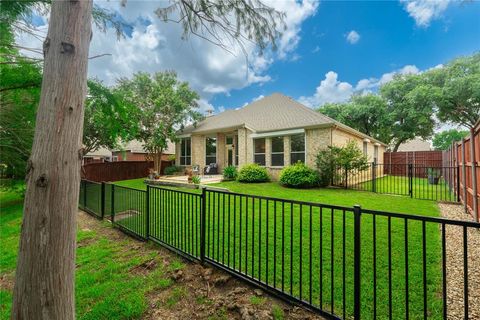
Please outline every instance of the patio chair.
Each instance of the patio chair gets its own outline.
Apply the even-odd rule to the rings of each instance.
[[[198,165],[193,165],[192,167],[192,171],[193,175],[197,175],[200,174],[200,166]]]
[[[218,165],[216,163],[212,163],[210,164],[204,168],[204,173],[205,175],[209,175],[218,174]]]

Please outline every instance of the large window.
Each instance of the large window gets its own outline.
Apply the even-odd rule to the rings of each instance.
[[[191,139],[189,138],[185,138],[181,140],[180,160],[180,165],[184,166],[185,165],[191,165]]]
[[[265,138],[261,138],[257,139],[254,139],[254,162],[262,166],[265,166]]]
[[[282,137],[275,137],[271,139],[271,165],[274,166],[283,166],[284,164],[284,138]]]
[[[205,160],[206,165],[208,165],[212,163],[216,163],[216,145],[217,143],[216,138],[212,137],[207,137],[206,140],[206,162]]]
[[[305,163],[305,135],[303,134],[297,134],[299,135],[295,135],[291,136],[291,164],[294,164],[300,161],[301,162]]]
[[[367,152],[368,148],[368,144],[365,140],[363,143],[363,153],[366,157],[368,152],[368,150]]]
[[[377,145],[375,145],[374,148],[374,162],[377,163],[378,161],[378,149],[379,149]]]

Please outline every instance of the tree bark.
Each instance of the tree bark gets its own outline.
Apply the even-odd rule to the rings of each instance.
[[[23,221],[17,265],[12,312],[12,319],[75,319],[74,283],[76,234],[76,216],[79,194],[82,136],[89,46],[91,37],[91,22],[92,0],[83,1],[53,1],[51,8],[50,23],[47,37],[44,43],[44,68],[41,95],[37,114],[34,140],[26,178],[27,190],[24,205]]]
[[[392,152],[397,152],[399,148],[399,146],[405,141],[401,140],[396,143],[395,144]]]
[[[163,151],[162,151],[154,154],[154,169],[160,176],[161,172],[161,167]]]

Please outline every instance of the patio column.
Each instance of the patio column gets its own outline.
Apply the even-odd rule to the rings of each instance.
[[[290,146],[291,141],[291,137],[289,136],[284,136],[284,166],[286,166],[290,165],[291,159],[291,144]]]
[[[265,163],[266,167],[271,167],[271,138],[266,138],[265,141]]]
[[[205,136],[196,135],[192,135],[191,137],[192,155],[192,165],[199,165],[202,171],[205,166],[205,155],[206,157],[205,151],[206,153],[205,145],[206,141],[205,140]]]
[[[226,137],[224,133],[217,133],[217,140],[216,155],[217,161],[216,161],[219,167],[219,172],[221,172],[225,166],[226,158],[225,160],[226,146]]]

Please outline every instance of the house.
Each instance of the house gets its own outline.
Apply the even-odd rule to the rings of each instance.
[[[112,151],[113,161],[147,161],[148,153],[143,147],[143,142],[136,140],[132,140],[120,148],[116,149]],[[175,153],[175,145],[169,141],[167,149],[163,152],[162,160],[169,160],[169,157]]]
[[[105,148],[102,147],[94,151],[88,152],[83,158],[83,164],[94,163],[99,163],[109,161],[111,161],[112,153],[111,151]]]
[[[176,145],[176,165],[188,167],[194,165],[199,165],[202,169],[206,164],[217,163],[220,170],[229,165],[240,166],[250,163],[257,163],[267,168],[274,179],[278,177],[279,172],[284,166],[301,161],[313,168],[318,151],[331,145],[343,146],[350,140],[356,141],[361,148],[371,161],[383,162],[383,154],[386,148],[385,144],[313,110],[282,94],[275,93],[235,110],[230,110],[208,117],[195,125],[190,125],[179,132],[180,141]]]
[[[420,138],[416,138],[401,144],[399,147],[397,151],[399,152],[424,151],[430,151],[432,150],[430,142],[424,140]]]

